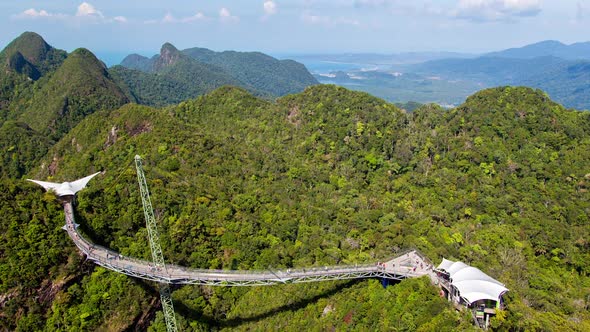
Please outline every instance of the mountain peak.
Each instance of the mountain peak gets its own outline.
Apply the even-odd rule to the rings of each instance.
[[[178,50],[175,46],[168,42],[167,42],[163,44],[161,48],[161,54],[167,52],[178,52]]]
[[[24,73],[30,78],[35,79],[50,71],[52,71],[59,67],[68,54],[65,51],[56,49],[49,45],[39,34],[32,32],[24,32],[5,47],[0,54],[0,59],[10,68],[20,73]]]
[[[559,41],[555,40],[546,40],[528,45],[531,46],[566,46],[566,45]]]
[[[115,109],[128,102],[128,100],[121,89],[111,78],[103,62],[98,59],[92,52],[84,48],[78,48],[69,54],[61,66],[52,74],[50,78],[32,98],[30,107],[19,117],[19,121],[23,121],[36,131],[43,132],[53,139],[57,139],[74,127],[82,118],[98,110],[105,109]]]
[[[153,64],[153,60],[141,55],[133,53],[127,56],[123,59],[120,65],[124,67],[141,71],[145,72],[149,72],[151,69]]]
[[[129,55],[128,55],[122,60],[121,65],[125,66],[124,65],[124,63],[130,62],[143,61],[149,60],[149,58],[139,54],[134,53]]]
[[[52,48],[39,34],[32,32],[25,32],[10,43],[6,47],[2,53],[6,54],[9,57],[18,52],[31,63],[35,65],[38,65],[46,59],[47,54]]]
[[[71,53],[65,61],[71,62],[74,58],[78,60],[76,62],[95,67],[105,73],[106,73],[106,65],[100,60],[89,50],[85,48],[78,48]]]
[[[169,43],[164,43],[161,48],[160,53],[149,59],[138,55],[130,55],[121,62],[122,67],[150,74],[158,74],[150,77],[133,71],[116,68],[112,71],[127,83],[131,92],[138,100],[155,105],[176,103],[188,98],[192,98],[224,85],[233,85],[241,87],[260,96],[280,96],[301,91],[307,86],[318,83],[302,64],[292,61],[282,61],[259,52],[237,52],[233,51],[217,52],[204,48],[193,48],[180,51],[173,45]],[[146,81],[153,82],[154,88],[146,88]],[[157,96],[152,91],[160,91],[161,95]]]
[[[85,48],[78,48],[71,52],[69,56],[78,56],[82,57],[87,58],[97,59],[95,55],[89,50]]]
[[[171,44],[167,42],[167,43],[163,44],[161,48],[160,54],[160,58],[158,59],[158,63],[159,67],[171,65],[175,63],[181,58],[182,54],[176,47]]]

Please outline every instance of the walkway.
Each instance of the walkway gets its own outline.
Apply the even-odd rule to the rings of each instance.
[[[79,249],[87,258],[108,269],[131,276],[164,283],[224,286],[252,286],[337,280],[364,278],[381,278],[399,280],[411,277],[420,277],[427,274],[433,279],[432,264],[416,251],[408,251],[389,261],[372,264],[363,264],[343,266],[334,266],[258,271],[194,269],[175,265],[166,265],[165,269],[156,269],[152,262],[124,256],[107,248],[96,245],[84,238],[78,231],[78,226],[75,222],[72,201],[73,196],[62,196],[64,207],[66,223],[63,227]]]

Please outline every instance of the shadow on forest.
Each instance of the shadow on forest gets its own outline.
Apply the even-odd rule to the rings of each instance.
[[[349,288],[367,279],[352,279],[339,284],[336,284],[320,293],[296,300],[292,303],[278,306],[265,312],[246,317],[237,317],[229,319],[221,319],[206,315],[187,306],[183,303],[179,301],[174,301],[174,305],[175,313],[183,317],[189,321],[197,321],[207,325],[208,327],[213,328],[237,327],[245,323],[260,321],[282,312],[289,311],[293,312],[302,309],[311,304],[316,302],[321,299],[329,297],[343,290]],[[135,279],[136,283],[154,297],[158,301],[152,301],[148,315],[152,321],[157,311],[161,310],[161,304],[159,300],[159,292],[157,283],[149,282],[142,279]],[[172,290],[188,285],[172,285]],[[400,281],[390,280],[388,285],[393,285]],[[134,325],[129,331],[138,331],[137,326]],[[284,291],[285,294],[296,296],[292,292]],[[281,287],[281,285],[275,285],[275,287]],[[262,287],[273,287],[271,286],[259,286]]]
[[[78,202],[76,197],[73,202],[74,207],[73,211],[74,217],[75,222],[78,224],[78,228],[81,232],[83,237],[94,244],[105,247],[105,248],[109,248],[108,244],[101,240],[103,238],[91,227],[89,227],[88,222],[78,213],[77,208]]]
[[[279,306],[275,308],[271,309],[266,312],[247,317],[237,317],[229,319],[222,319],[220,320],[213,317],[205,316],[200,313],[193,310],[188,307],[181,302],[175,302],[174,304],[176,312],[189,320],[194,320],[199,321],[208,325],[211,327],[237,327],[244,323],[250,322],[254,322],[265,319],[281,312],[288,311],[297,311],[323,298],[329,297],[364,280],[365,279],[357,279],[353,280],[349,280],[342,284],[335,285],[329,289],[315,295],[305,298],[299,299],[292,303]]]

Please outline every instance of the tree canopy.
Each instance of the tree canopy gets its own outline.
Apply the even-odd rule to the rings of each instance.
[[[83,259],[61,228],[64,218],[59,201],[22,177],[56,181],[70,181],[98,171],[105,171],[77,196],[76,217],[83,233],[91,240],[131,256],[149,259],[150,255],[133,161],[135,154],[142,156],[167,262],[198,268],[265,269],[371,262],[387,259],[406,248],[417,248],[435,262],[443,257],[468,262],[508,286],[507,308],[491,320],[492,328],[501,331],[535,330],[580,331],[590,330],[590,232],[588,187],[590,179],[590,113],[566,109],[539,90],[521,87],[501,87],[477,92],[456,109],[446,110],[434,105],[423,105],[408,113],[378,98],[331,85],[314,86],[271,102],[240,88],[225,86],[197,98],[162,108],[125,104],[125,93],[85,49],[70,53],[60,68],[33,81],[11,70],[13,82],[5,86],[0,146],[3,152],[0,185],[0,329],[21,331],[108,330],[147,329],[160,332],[164,327],[155,285],[99,268]],[[382,288],[377,280],[248,288],[177,287],[172,290],[178,319],[182,330],[299,330],[306,329],[428,331],[474,330],[469,316],[456,312],[427,279],[415,279]],[[86,92],[75,117],[57,117],[64,124],[48,138],[28,116],[33,94],[68,90],[57,83],[64,77],[80,80],[77,91]],[[52,108],[36,108],[45,112],[38,122],[54,115]],[[95,89],[83,90],[99,81]]]

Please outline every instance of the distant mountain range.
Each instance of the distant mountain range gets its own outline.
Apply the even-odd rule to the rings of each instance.
[[[486,57],[496,57],[522,59],[530,59],[540,57],[551,56],[569,60],[582,60],[580,59],[590,60],[590,42],[575,43],[570,45],[564,44],[558,41],[547,40],[517,48],[512,48],[497,52],[493,52],[485,54]]]
[[[276,97],[302,91],[305,87],[319,83],[302,64],[292,60],[278,60],[265,54],[257,52],[238,52],[232,51],[216,52],[203,48],[192,48],[180,51],[170,43],[166,43],[162,47],[159,54],[149,58],[136,54],[129,55],[122,61],[120,66],[116,66],[111,69],[112,74],[129,87],[131,92],[140,102],[151,105],[160,105],[176,103],[210,91],[223,85],[232,85],[242,87],[257,95],[267,97]]]
[[[493,56],[488,55],[473,59],[450,59],[431,61],[411,66],[405,69],[412,73],[425,76],[436,77],[441,80],[452,81],[470,81],[485,87],[505,85],[519,85],[540,88],[549,94],[552,98],[568,107],[580,109],[590,109],[590,60],[570,60],[548,55],[530,58],[500,57],[504,53],[500,52]],[[512,51],[507,54],[516,54]]]
[[[548,56],[529,59],[505,58],[484,56],[473,59],[445,59],[426,62],[406,67],[406,71],[416,74],[434,76],[447,79],[457,79],[477,81],[489,85],[514,84],[522,77],[529,75],[541,68],[551,67],[562,64],[568,61],[555,57]]]
[[[552,98],[568,107],[580,109],[590,109],[590,42],[566,45],[556,41],[545,41],[522,47],[484,54],[479,56],[457,53],[406,53],[379,56],[374,54],[309,55],[296,57],[313,70],[315,76],[320,82],[338,84],[351,89],[364,91],[394,102],[416,101],[422,103],[432,102],[450,106],[462,103],[466,97],[483,88],[505,85],[523,85],[541,89],[548,93]],[[404,62],[399,62],[401,54],[405,54]]]
[[[454,58],[473,58],[478,56],[477,54],[454,52],[402,52],[398,53],[387,54],[371,53],[356,53],[334,54],[321,54],[299,55],[287,55],[293,59],[304,63],[319,62],[327,62],[348,64],[375,65],[393,65],[412,64],[441,59]]]

